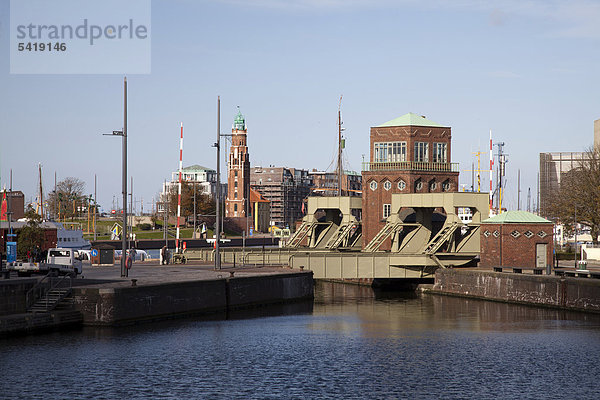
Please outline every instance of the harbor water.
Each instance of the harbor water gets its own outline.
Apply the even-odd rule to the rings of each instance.
[[[600,315],[573,312],[424,294],[377,292],[369,288],[329,283],[317,283],[314,302],[283,305],[203,318],[180,319],[114,329],[94,328],[2,339],[0,343],[0,399],[118,399],[205,399],[395,399],[399,398],[416,399],[499,399],[600,399],[600,363]]]

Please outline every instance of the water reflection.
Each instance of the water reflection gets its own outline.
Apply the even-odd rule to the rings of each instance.
[[[315,288],[315,315],[354,315],[367,326],[375,326],[383,331],[390,329],[395,330],[419,330],[460,329],[472,331],[508,331],[549,329],[558,328],[563,329],[583,326],[587,329],[592,328],[600,328],[600,315],[553,309],[447,296],[420,294],[409,292],[376,291],[368,287],[325,282],[318,282]]]
[[[0,371],[6,379],[0,380],[0,397],[5,399],[54,398],[126,398],[130,399],[233,398],[255,399],[324,398],[362,399],[367,398],[472,398],[483,399],[510,398],[600,398],[600,388],[595,378],[600,372],[596,357],[600,352],[600,316],[451,297],[374,291],[370,288],[318,282],[314,302],[284,305],[111,329],[87,328],[83,330],[7,339],[0,342]]]

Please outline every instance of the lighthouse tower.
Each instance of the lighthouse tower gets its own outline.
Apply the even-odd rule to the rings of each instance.
[[[228,190],[226,202],[226,217],[246,217],[249,212],[250,170],[250,162],[247,143],[247,131],[245,119],[238,107],[238,112],[234,120],[232,128],[232,145],[229,153],[228,168]]]

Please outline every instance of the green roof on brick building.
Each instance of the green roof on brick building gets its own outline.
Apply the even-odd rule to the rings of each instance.
[[[547,223],[552,224],[552,222],[546,219],[526,211],[507,211],[497,215],[489,218],[482,221],[482,223],[504,224],[505,223]]]
[[[377,127],[383,127],[406,126],[416,126],[439,127],[445,127],[422,116],[412,113],[408,113],[399,117],[376,126]]]
[[[194,165],[186,167],[183,168],[182,171],[189,172],[210,171],[213,171],[214,173],[214,169],[206,167],[199,165],[195,164],[197,165]]]

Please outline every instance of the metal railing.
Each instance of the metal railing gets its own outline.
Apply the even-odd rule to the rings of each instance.
[[[437,163],[427,162],[406,161],[402,162],[362,162],[362,171],[387,171],[391,170],[398,171],[423,171],[446,172],[459,172],[459,163]]]
[[[56,276],[55,272],[49,272],[28,291],[26,295],[26,309],[28,310],[41,298],[54,289],[63,289],[69,292],[72,288],[72,277],[68,275]],[[45,305],[47,311],[51,304],[47,301]]]

